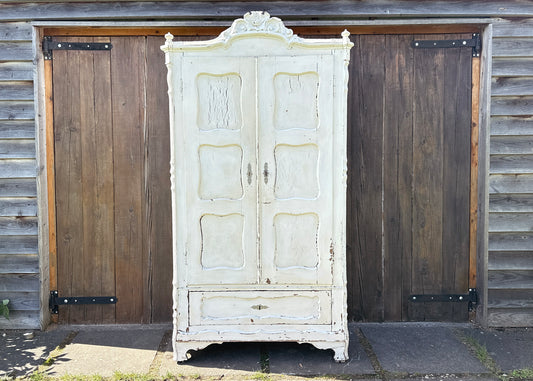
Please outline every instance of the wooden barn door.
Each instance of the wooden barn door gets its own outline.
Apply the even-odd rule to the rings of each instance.
[[[53,50],[52,68],[55,166],[55,181],[57,252],[57,286],[60,296],[117,296],[117,305],[60,306],[59,321],[65,323],[144,323],[171,321],[171,305],[172,251],[169,167],[169,132],[166,72],[163,55],[159,48],[162,37],[133,37],[91,38],[53,37],[57,41],[109,42],[113,45],[110,51]]]
[[[468,317],[467,303],[413,303],[408,300],[410,294],[468,294],[469,280],[469,258],[471,95],[472,48],[416,49],[410,46],[413,39],[426,40],[472,38],[472,34],[434,35],[361,35],[353,37],[349,92],[349,126],[348,235],[347,239],[349,307],[350,319],[368,321],[465,321]]]

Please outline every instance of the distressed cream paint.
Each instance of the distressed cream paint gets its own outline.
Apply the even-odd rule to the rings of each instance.
[[[337,361],[347,361],[348,336],[346,310],[345,229],[346,172],[346,113],[349,52],[352,45],[347,31],[338,39],[304,39],[297,36],[278,19],[265,12],[250,12],[215,39],[207,41],[172,42],[173,36],[167,35],[164,47],[168,72],[170,109],[174,268],[174,329],[173,340],[175,360],[186,361],[188,350],[201,349],[212,343],[235,341],[293,341],[312,344],[320,349],[333,349]]]

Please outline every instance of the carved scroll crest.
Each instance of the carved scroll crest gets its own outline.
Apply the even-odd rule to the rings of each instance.
[[[245,14],[242,19],[237,19],[233,22],[231,27],[221,33],[217,40],[221,40],[225,42],[234,37],[241,35],[260,33],[275,34],[281,36],[289,43],[301,41],[301,38],[294,34],[292,30],[288,28],[283,24],[282,20],[276,17],[270,17],[269,13],[265,11],[253,11]]]

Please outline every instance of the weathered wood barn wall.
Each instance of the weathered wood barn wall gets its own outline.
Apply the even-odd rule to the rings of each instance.
[[[0,328],[40,328],[48,324],[48,242],[46,184],[46,165],[37,148],[43,146],[43,126],[37,123],[43,108],[37,95],[43,92],[42,77],[38,77],[36,57],[40,44],[39,27],[48,23],[74,26],[79,22],[111,25],[147,25],[151,22],[172,22],[195,26],[216,22],[220,25],[229,25],[232,20],[251,10],[264,10],[283,19],[288,26],[297,25],[357,24],[358,20],[368,24],[394,20],[404,21],[442,18],[448,20],[477,19],[479,23],[492,24],[492,40],[492,53],[487,67],[492,70],[490,113],[490,169],[486,194],[489,200],[488,211],[488,227],[481,222],[478,227],[488,232],[488,246],[478,258],[478,286],[481,290],[482,323],[492,326],[533,326],[533,3],[524,1],[362,1],[202,2],[123,2],[119,1],[71,2],[13,1],[0,3],[0,299],[10,298],[11,320],[0,319]]]

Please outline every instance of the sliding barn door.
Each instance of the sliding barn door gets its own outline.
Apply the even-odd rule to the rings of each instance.
[[[462,321],[468,318],[467,303],[413,303],[408,300],[410,294],[468,294],[469,264],[469,210],[471,91],[472,48],[434,49],[415,49],[410,45],[413,40],[429,40],[471,38],[470,35],[363,35],[353,37],[352,61],[349,90],[349,130],[348,227],[347,238],[349,310],[352,319],[370,321],[432,320],[445,321]]]
[[[63,38],[55,37],[57,41],[109,42],[113,45],[111,51],[53,51],[52,70],[53,94],[57,252],[57,285],[60,296],[117,296],[117,305],[59,306],[59,321],[65,323],[145,323],[171,321],[172,262],[169,163],[169,131],[166,74],[163,57],[159,49],[162,37]]]

